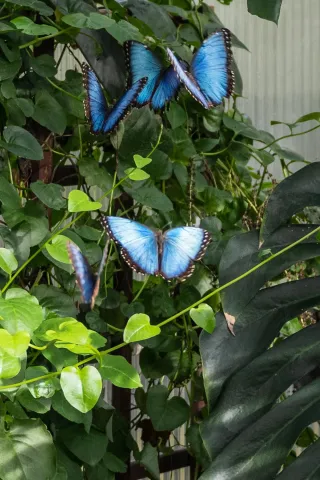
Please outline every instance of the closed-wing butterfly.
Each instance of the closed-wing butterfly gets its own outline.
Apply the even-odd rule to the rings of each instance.
[[[121,246],[121,254],[130,267],[140,273],[160,276],[167,280],[171,280],[175,278],[182,280],[186,278],[192,274],[194,269],[194,262],[202,258],[210,241],[210,235],[206,230],[195,227],[180,227],[170,229],[163,233],[160,231],[155,231],[144,225],[129,219],[111,216],[107,216],[102,218],[102,223],[110,237],[112,239]]]
[[[147,79],[145,78],[141,78],[131,86],[117,102],[113,106],[108,107],[103,91],[97,78],[94,72],[90,69],[88,65],[84,64],[82,66],[84,87],[86,91],[86,99],[84,100],[85,114],[90,123],[91,131],[93,134],[108,133],[113,131],[135,103],[136,98],[146,83]]]
[[[221,103],[224,97],[227,98],[232,94],[234,86],[234,74],[231,68],[231,63],[232,57],[230,31],[224,28],[218,30],[206,39],[194,55],[191,63],[190,72],[183,68],[180,63],[171,50],[167,47],[167,52],[170,60],[180,80],[189,92],[204,108],[208,109]]]
[[[68,254],[76,274],[76,279],[82,295],[83,303],[90,305],[91,309],[94,307],[95,301],[99,291],[100,281],[100,277],[103,270],[106,259],[108,248],[108,241],[104,249],[101,261],[97,273],[94,273],[86,257],[83,255],[78,246],[71,242],[67,242],[67,246]]]
[[[124,45],[129,73],[128,83],[128,87],[130,87],[142,78],[147,76],[147,83],[138,95],[136,99],[136,105],[140,107],[149,103],[154,110],[159,110],[165,107],[166,103],[177,95],[180,85],[180,81],[177,74],[172,66],[165,68],[155,53],[143,44],[136,41],[127,41]],[[185,68],[186,64],[177,60],[181,68]]]

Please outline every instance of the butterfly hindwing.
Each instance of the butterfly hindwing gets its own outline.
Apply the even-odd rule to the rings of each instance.
[[[97,295],[99,287],[99,277],[94,274],[86,258],[75,244],[71,242],[68,242],[67,247],[69,255],[71,261],[76,274],[77,282],[79,286],[82,296],[84,304],[90,304],[93,309],[95,299]]]
[[[163,238],[160,273],[164,278],[169,280],[177,277],[181,279],[191,275],[194,269],[194,261],[200,260],[204,254],[210,241],[210,235],[206,230],[195,227],[179,227],[171,229],[164,233]]]
[[[208,100],[199,88],[195,80],[191,75],[175,56],[171,50],[167,47],[167,52],[170,60],[180,80],[188,91],[204,108],[208,109],[210,105]]]
[[[155,90],[152,98],[151,105],[154,110],[159,110],[163,109],[168,101],[177,96],[178,91],[180,87],[180,82],[179,78],[174,69],[173,66],[169,66],[163,73]]]
[[[159,270],[158,251],[157,237],[156,233],[146,226],[134,221],[120,217],[108,216],[103,218],[102,223],[111,238],[122,247],[121,254],[130,267],[139,272],[145,274],[157,275]]]
[[[103,133],[105,134],[114,130],[122,119],[124,118],[131,106],[135,103],[136,99],[140,92],[146,84],[146,78],[142,78],[133,84],[112,107],[108,108],[103,91],[95,74],[87,65],[83,65],[84,84],[87,94],[86,99],[84,103],[86,116],[90,123],[92,133],[97,134]]]
[[[230,66],[232,57],[230,32],[226,29],[220,29],[206,39],[194,56],[191,65],[191,72],[201,90],[210,102],[210,106],[214,106],[220,104],[223,98],[228,98],[232,93],[234,85],[234,77]]]
[[[143,77],[147,77],[147,83],[137,97],[136,102],[137,106],[142,106],[150,102],[154,91],[161,74],[163,66],[156,55],[142,43],[134,41],[127,41],[124,45],[129,73],[129,77],[128,86],[129,86],[138,81]]]

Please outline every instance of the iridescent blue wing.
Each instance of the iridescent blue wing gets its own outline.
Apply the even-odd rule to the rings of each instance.
[[[185,66],[181,64],[172,51],[167,47],[167,52],[171,63],[173,66],[180,80],[190,94],[206,109],[210,108],[210,103],[197,84],[197,83],[190,73],[187,70]]]
[[[164,233],[163,237],[161,263],[160,274],[164,278],[168,280],[175,278],[184,279],[192,274],[194,269],[194,261],[201,260],[211,239],[210,234],[204,229],[193,227],[179,227],[171,229]]]
[[[130,267],[139,273],[157,275],[159,271],[158,246],[157,241],[157,234],[146,226],[132,220],[119,217],[107,216],[102,218],[102,223],[107,232],[112,239],[121,246],[121,254]]]
[[[132,85],[132,86],[110,109],[107,105],[102,88],[94,72],[84,63],[83,70],[84,86],[86,90],[87,94],[84,104],[86,116],[90,123],[92,133],[97,134],[104,133],[108,133],[115,129],[119,123],[125,116],[130,108],[135,102],[136,98],[146,83],[146,78],[142,78]]]
[[[90,304],[92,309],[99,290],[99,283],[100,285],[99,277],[93,273],[91,268],[86,258],[79,249],[74,243],[68,242],[67,247],[69,255],[71,261],[76,274],[77,282],[81,292],[83,301],[86,304]]]
[[[215,106],[221,103],[224,97],[228,98],[232,93],[234,85],[234,75],[231,69],[232,52],[231,51],[231,36],[229,30],[223,28],[218,30],[206,39],[194,56],[191,65],[191,73],[201,91],[209,101],[209,106]]]
[[[173,67],[171,66],[165,70],[161,77],[152,97],[151,105],[154,110],[159,110],[165,107],[165,104],[173,98],[176,97],[181,84],[180,80]]]
[[[128,84],[127,86],[130,87],[142,78],[147,77],[146,85],[137,97],[136,102],[137,106],[143,106],[150,102],[155,89],[159,81],[163,68],[162,64],[156,55],[143,44],[135,41],[128,41],[124,43],[126,55],[126,60],[129,73]]]

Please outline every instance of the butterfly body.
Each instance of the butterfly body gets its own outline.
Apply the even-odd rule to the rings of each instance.
[[[118,125],[121,120],[128,114],[130,107],[134,105],[139,92],[143,89],[147,81],[147,79],[143,77],[133,84],[124,94],[112,107],[108,107],[103,91],[97,78],[94,72],[90,69],[88,65],[83,64],[82,68],[83,72],[83,83],[87,94],[84,102],[85,114],[90,123],[91,134],[104,134],[112,132]]]
[[[230,32],[225,28],[218,30],[206,39],[193,57],[189,72],[184,68],[169,48],[166,49],[170,60],[180,80],[189,92],[204,108],[208,109],[221,103],[223,98],[227,98],[232,94],[234,85],[234,75],[231,69],[231,60],[232,58]]]
[[[184,279],[191,275],[194,269],[194,262],[201,259],[204,254],[211,237],[208,232],[200,228],[192,227],[181,227],[170,229],[165,232],[155,231],[146,226],[132,220],[116,217],[109,216],[103,218],[102,223],[111,238],[121,246],[121,254],[130,267],[140,273],[160,276],[167,280],[171,280],[175,278]]]
[[[129,72],[128,87],[130,87],[136,82],[143,77],[147,77],[146,85],[138,95],[136,99],[137,106],[141,107],[149,103],[154,110],[163,109],[168,101],[177,96],[180,85],[180,81],[173,67],[164,68],[163,64],[155,54],[146,46],[140,42],[132,41],[127,41],[124,45],[128,70]],[[180,62],[180,65],[184,66],[184,62]]]

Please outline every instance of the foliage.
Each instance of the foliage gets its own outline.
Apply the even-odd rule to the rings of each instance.
[[[312,212],[303,211],[307,205],[318,205],[317,166],[309,166],[284,181],[275,189],[265,211],[266,200],[275,186],[267,167],[278,161],[287,177],[292,163],[305,160],[298,154],[282,147],[270,133],[256,129],[249,118],[236,109],[236,96],[227,104],[205,112],[185,91],[159,115],[148,108],[134,109],[113,135],[93,137],[85,120],[82,102],[84,95],[78,57],[79,48],[98,75],[109,99],[119,96],[124,87],[125,73],[122,43],[129,38],[145,42],[163,55],[163,47],[170,46],[182,59],[190,61],[192,49],[221,24],[213,9],[201,1],[197,6],[187,0],[161,1],[131,0],[124,6],[112,0],[105,0],[103,10],[96,2],[9,0],[1,6],[0,37],[0,161],[1,240],[0,255],[0,409],[1,480],[45,478],[99,480],[126,471],[131,452],[152,478],[159,478],[158,451],[169,455],[179,442],[172,431],[183,424],[188,426],[185,444],[198,461],[198,471],[209,468],[206,472],[237,469],[243,451],[226,433],[228,420],[225,410],[236,397],[233,390],[250,383],[242,392],[244,406],[251,391],[256,397],[248,418],[233,418],[237,432],[254,456],[260,439],[266,451],[281,425],[286,436],[279,436],[279,451],[265,469],[276,473],[302,428],[312,421],[311,396],[317,396],[318,383],[307,386],[272,410],[269,409],[286,388],[315,364],[317,352],[317,325],[303,330],[299,314],[318,303],[318,278],[309,278],[286,284],[282,274],[312,276],[317,267],[318,244],[312,233]],[[151,278],[143,281],[125,266],[111,243],[95,308],[89,312],[82,305],[67,251],[67,241],[78,245],[95,272],[100,262],[106,239],[99,222],[100,213],[128,216],[156,228],[182,225],[199,220],[214,238],[193,276],[182,284]],[[104,388],[112,386],[134,390],[135,412],[131,417],[107,404]],[[274,9],[266,11],[263,1],[248,1],[249,10],[277,21],[281,2],[274,2]],[[257,374],[262,370],[272,378],[283,359],[287,363],[276,384],[258,394],[265,377]],[[288,125],[290,137],[298,126],[312,119],[319,128],[319,112],[313,112]],[[141,348],[138,373],[122,353]],[[66,55],[73,56],[76,67],[61,78],[61,62]],[[217,441],[210,426],[218,420],[226,444]],[[228,333],[221,312],[222,306],[231,328],[236,318],[235,338]],[[140,449],[132,434],[138,428],[142,429],[143,445]],[[235,63],[236,95],[241,95],[241,78]],[[201,430],[208,453],[201,439],[199,425],[207,414],[207,400],[211,410]],[[297,412],[297,420],[288,426],[289,412]],[[247,48],[234,35],[234,48]],[[282,284],[259,290],[269,281]],[[212,464],[207,453],[215,454],[220,454]],[[293,319],[279,335],[284,320]],[[226,381],[231,393],[224,399]],[[297,468],[307,468],[302,458]],[[219,297],[226,284],[232,287]],[[266,351],[273,340],[278,346]],[[71,192],[64,189],[65,184],[73,186]],[[294,214],[293,225],[285,225]],[[298,413],[302,405],[306,415]],[[300,268],[291,266],[302,261]]]

